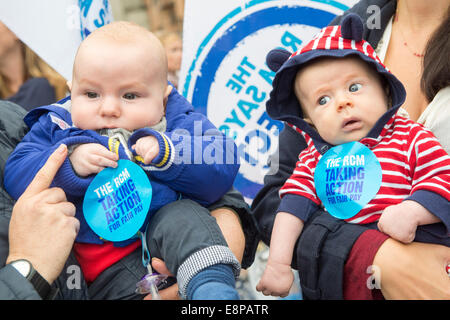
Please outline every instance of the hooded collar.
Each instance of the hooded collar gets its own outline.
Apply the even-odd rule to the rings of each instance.
[[[296,122],[300,125],[298,126],[291,122],[286,122],[289,126],[299,133],[303,135],[308,144],[313,143],[316,150],[322,155],[327,152],[331,148],[335,146],[323,140],[319,134],[306,122],[302,118],[302,122]],[[375,147],[383,138],[389,130],[393,127],[397,113],[393,113],[384,123],[384,116],[380,118],[380,119],[368,134],[367,136],[358,141],[363,144],[369,148]],[[307,130],[303,130],[302,127],[306,129]]]
[[[329,26],[324,28],[308,43],[297,52],[291,53],[285,50],[277,49],[270,51],[266,58],[267,64],[271,70],[276,72],[273,82],[273,88],[270,93],[270,97],[266,104],[266,109],[269,116],[276,120],[284,121],[308,135],[313,140],[317,150],[321,153],[326,152],[332,146],[322,139],[316,130],[314,129],[304,120],[300,105],[295,94],[293,84],[297,73],[304,64],[321,57],[329,57],[338,59],[353,55],[361,59],[373,67],[375,71],[385,78],[389,86],[392,106],[376,123],[365,138],[377,139],[385,126],[393,117],[405,100],[406,93],[402,84],[382,63],[369,43],[362,38],[364,28],[361,19],[356,14],[349,14],[343,20],[341,26]]]

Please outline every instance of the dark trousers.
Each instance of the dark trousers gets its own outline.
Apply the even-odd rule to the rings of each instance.
[[[228,247],[219,227],[208,209],[191,200],[183,199],[169,204],[160,209],[150,220],[146,231],[147,243],[151,257],[156,257],[164,260],[168,268],[177,278],[180,290],[180,295],[184,297],[188,282],[201,270],[211,265],[221,263],[232,265],[236,278],[239,274],[240,265]],[[67,278],[63,277],[57,281],[61,291],[60,298],[87,299],[86,295],[91,299],[140,299],[144,297],[135,293],[136,284],[147,272],[142,263],[142,252],[141,247],[102,272],[90,286],[86,289],[84,284],[80,289],[67,289]],[[68,264],[76,262],[68,260]]]

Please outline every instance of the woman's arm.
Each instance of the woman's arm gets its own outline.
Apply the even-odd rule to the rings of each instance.
[[[345,299],[398,299],[450,299],[450,280],[446,272],[445,266],[450,260],[450,248],[440,245],[420,243],[416,242],[405,244],[390,238],[386,235],[375,230],[368,230],[361,234],[353,246],[346,261],[344,275],[343,295]]]
[[[260,239],[258,233],[257,225],[253,215],[251,213],[249,205],[245,201],[241,193],[232,187],[219,201],[208,207],[211,213],[216,219],[228,244],[238,260],[240,261],[243,269],[247,268],[253,263],[257,247]],[[242,256],[242,262],[240,259],[239,256]],[[239,246],[244,246],[244,248],[239,248]],[[241,232],[243,232],[243,240]],[[238,242],[240,245],[236,246]],[[242,255],[240,253],[242,250]]]
[[[237,259],[241,264],[244,254],[245,244],[246,240],[244,234],[240,221],[238,214],[233,210],[227,207],[223,207],[211,211],[211,215],[216,218],[216,220],[229,247]]]
[[[440,245],[419,243],[403,244],[392,239],[388,239],[381,245],[376,254],[373,261],[373,265],[378,267],[380,274],[381,291],[386,299],[450,299],[450,279],[446,271],[446,266],[450,260],[450,248]]]

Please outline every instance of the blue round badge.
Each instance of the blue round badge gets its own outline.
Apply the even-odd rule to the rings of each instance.
[[[317,195],[324,205],[326,209],[332,216],[342,219],[347,219],[356,215],[366,204],[370,202],[377,193],[381,185],[382,177],[381,165],[375,155],[369,148],[358,142],[349,142],[332,148],[323,155],[316,166],[314,177]]]
[[[83,203],[83,213],[86,220],[91,229],[98,235],[105,240],[117,242],[129,239],[136,235],[136,234],[142,226],[149,210],[152,197],[152,187],[146,174],[141,167],[129,160],[119,160],[117,168],[104,168],[93,180],[86,191]]]

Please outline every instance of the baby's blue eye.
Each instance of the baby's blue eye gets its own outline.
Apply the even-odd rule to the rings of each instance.
[[[132,93],[127,93],[123,95],[123,98],[128,100],[132,100],[137,98],[138,96],[136,94]]]
[[[359,90],[362,86],[361,84],[357,83],[350,85],[349,90],[351,92],[355,92]]]
[[[318,103],[320,105],[324,105],[330,101],[330,97],[328,96],[323,96],[319,98]]]

